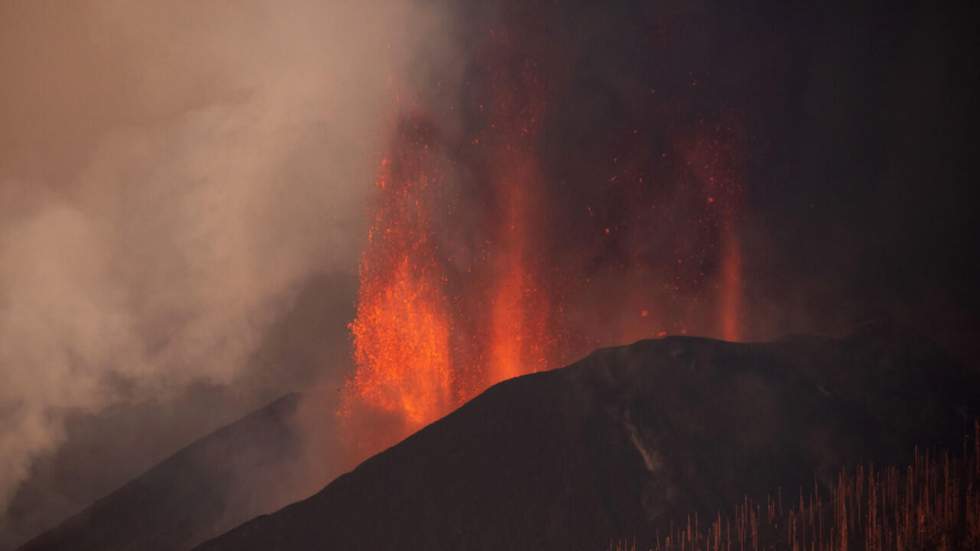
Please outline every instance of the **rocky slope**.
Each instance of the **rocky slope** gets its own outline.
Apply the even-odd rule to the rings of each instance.
[[[314,496],[247,523],[199,547],[203,550],[342,549],[495,550],[604,549],[615,536],[636,537],[641,545],[694,511],[706,518],[748,495],[763,498],[770,489],[782,487],[795,494],[801,486],[831,485],[838,466],[868,461],[883,464],[903,464],[914,446],[957,446],[980,410],[980,387],[974,375],[952,362],[928,342],[893,326],[872,326],[846,339],[798,337],[762,344],[736,344],[696,338],[673,337],[598,351],[567,368],[521,377],[498,384],[453,413],[333,481]]]

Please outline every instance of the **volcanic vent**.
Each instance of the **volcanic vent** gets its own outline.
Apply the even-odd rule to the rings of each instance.
[[[493,27],[474,42],[459,101],[443,105],[399,93],[402,114],[394,126],[387,154],[380,164],[368,244],[361,261],[357,314],[351,325],[356,371],[348,382],[340,414],[358,456],[378,450],[443,415],[491,385],[508,378],[559,366],[595,347],[657,334],[696,333],[736,340],[740,337],[741,259],[738,235],[740,193],[736,123],[698,119],[653,134],[631,127],[598,148],[604,157],[578,174],[568,172],[579,162],[556,158],[555,135],[568,120],[566,89],[576,83],[550,55],[531,56],[516,45],[515,35]]]

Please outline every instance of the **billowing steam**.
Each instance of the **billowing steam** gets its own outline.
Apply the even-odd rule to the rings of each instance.
[[[0,19],[0,278],[0,512],[28,473],[33,458],[60,445],[65,414],[98,411],[114,403],[163,396],[196,381],[233,382],[268,326],[304,279],[321,272],[354,269],[366,230],[363,213],[394,106],[390,83],[404,72],[413,47],[412,37],[425,36],[439,19],[406,2],[306,1],[280,2],[253,0],[245,2],[137,3],[111,1],[69,4],[57,2],[5,3]]]

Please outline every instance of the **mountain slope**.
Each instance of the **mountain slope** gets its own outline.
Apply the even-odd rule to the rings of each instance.
[[[977,379],[925,342],[903,330],[879,325],[845,339],[791,338],[769,344],[737,344],[694,338],[669,338],[598,351],[570,367],[509,380],[495,386],[454,412],[335,480],[314,496],[269,515],[259,517],[199,547],[203,550],[336,549],[496,550],[501,549],[602,549],[616,536],[636,536],[642,545],[694,510],[706,518],[735,501],[780,487],[793,491],[816,482],[829,487],[838,466],[859,461],[903,463],[914,445],[956,445],[980,409]]]
[[[304,438],[294,419],[300,400],[300,395],[292,394],[283,397],[264,408],[195,442],[51,530],[30,541],[21,548],[26,551],[69,550],[163,550],[186,549],[235,526],[244,520],[276,508],[305,495],[299,460],[303,455]]]

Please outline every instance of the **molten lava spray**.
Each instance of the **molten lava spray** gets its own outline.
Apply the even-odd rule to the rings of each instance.
[[[507,175],[503,222],[500,228],[495,270],[496,282],[492,300],[490,347],[490,383],[546,368],[547,359],[544,347],[551,340],[547,325],[547,298],[541,293],[534,273],[528,269],[526,228],[527,208],[528,172],[519,168],[515,172]]]
[[[721,321],[721,338],[730,341],[736,341],[741,338],[739,317],[741,309],[742,289],[742,273],[740,244],[734,230],[730,224],[726,224],[721,242],[721,278],[719,307],[720,305],[719,317]]]
[[[535,232],[531,222],[537,213],[535,192],[541,185],[534,149],[544,106],[540,84],[532,67],[526,65],[516,76],[499,69],[493,79],[492,100],[488,115],[489,125],[484,130],[480,141],[490,145],[492,164],[488,167],[498,198],[498,213],[494,249],[489,255],[494,258],[490,324],[488,385],[506,379],[547,368],[555,338],[550,316],[550,291],[535,260],[536,246],[531,237]]]
[[[359,457],[390,444],[442,416],[491,385],[519,375],[555,367],[600,345],[621,344],[623,340],[689,332],[739,340],[743,253],[736,233],[740,192],[728,132],[720,125],[697,125],[666,141],[672,151],[654,155],[638,130],[626,129],[623,137],[596,142],[615,145],[632,158],[621,160],[619,150],[599,162],[580,165],[566,176],[583,178],[568,187],[547,162],[569,162],[566,156],[545,155],[549,89],[535,64],[507,45],[506,35],[493,33],[472,81],[473,95],[466,98],[468,116],[460,126],[440,125],[437,108],[416,109],[397,126],[378,179],[378,201],[360,268],[360,287],[355,320],[351,323],[356,369],[345,390],[342,411]]]
[[[717,279],[717,336],[728,341],[740,341],[743,286],[743,275],[741,243],[738,234],[738,221],[740,214],[742,198],[742,187],[735,165],[738,156],[733,149],[737,141],[731,135],[735,131],[731,126],[717,125],[712,128],[701,128],[694,139],[685,146],[687,162],[707,195],[707,203],[713,214],[709,219],[716,234],[718,272]]]
[[[438,155],[447,156],[442,139],[430,125],[402,121],[378,180],[379,201],[360,268],[361,283],[355,320],[351,323],[356,371],[345,391],[343,412],[349,417],[355,409],[364,407],[398,421],[388,435],[356,435],[369,448],[376,448],[427,424],[496,382],[553,366],[556,359],[556,331],[550,305],[557,284],[544,278],[534,220],[539,216],[536,193],[541,188],[535,146],[542,105],[532,72],[527,66],[512,74],[502,63],[493,74],[489,98],[481,107],[481,119],[464,141],[471,148],[466,159],[478,176],[466,184],[441,177]],[[478,219],[472,240],[459,255],[439,243],[464,241],[459,235],[437,235],[437,221],[444,221],[444,232],[456,233],[475,224],[470,218]],[[457,211],[451,199],[454,191],[481,196],[482,216]]]
[[[444,413],[451,405],[450,317],[444,294],[445,277],[439,262],[426,197],[438,180],[430,170],[429,159],[420,148],[412,148],[405,154],[383,161],[377,184],[380,191],[380,200],[360,268],[360,286],[355,320],[350,325],[357,368],[346,398],[355,397],[365,405],[400,416],[406,430],[414,429]]]

